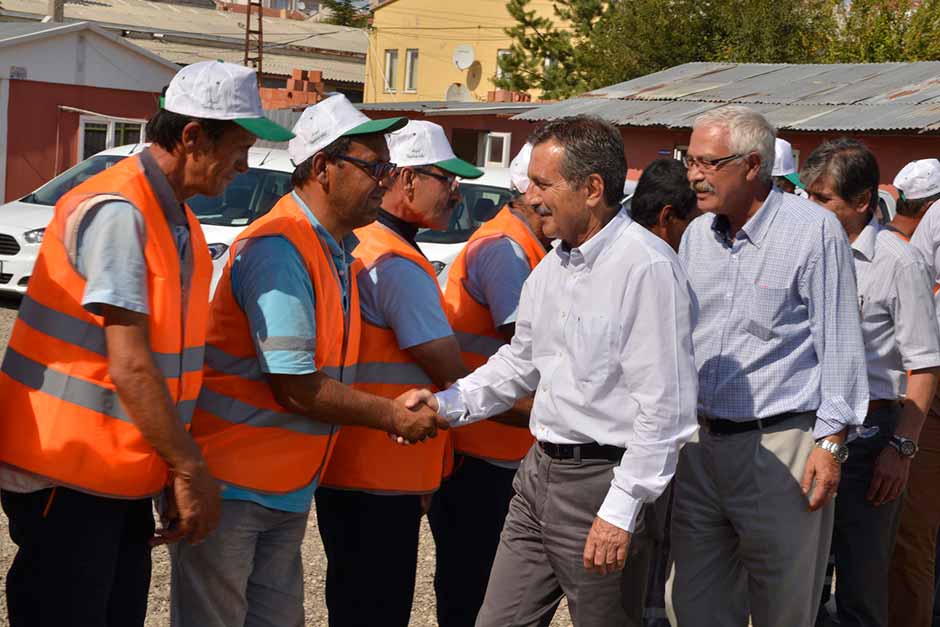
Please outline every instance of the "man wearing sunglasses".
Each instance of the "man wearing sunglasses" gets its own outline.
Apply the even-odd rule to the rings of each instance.
[[[361,389],[392,399],[414,387],[439,388],[465,374],[459,346],[449,324],[435,272],[414,241],[419,228],[446,229],[454,206],[456,177],[477,178],[483,172],[455,156],[440,125],[413,120],[402,130],[387,136],[392,161],[399,165],[398,175],[384,197],[377,222],[355,232],[360,241],[356,254],[365,265],[358,278],[362,317],[362,334],[356,375]],[[449,438],[442,436],[406,447],[394,443],[381,430],[352,427],[341,432],[316,498],[319,528],[328,558],[326,597],[331,627],[371,626],[404,627],[409,623],[415,582],[420,518],[443,477],[451,471],[453,455]]]
[[[312,499],[340,424],[367,426],[415,441],[434,436],[437,425],[430,410],[412,412],[391,400],[358,391],[344,384],[353,382],[358,352],[360,322],[355,262],[351,253],[357,242],[351,231],[374,221],[394,169],[383,133],[403,127],[405,119],[369,120],[339,94],[306,109],[297,123],[288,149],[296,168],[292,176],[293,191],[238,236],[209,312],[205,380],[191,428],[213,475],[224,483],[220,527],[202,544],[173,550],[172,624],[176,626],[213,627],[253,624],[299,627],[304,624],[302,563],[300,551]]]

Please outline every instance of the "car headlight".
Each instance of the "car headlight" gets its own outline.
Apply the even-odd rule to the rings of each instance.
[[[435,260],[430,262],[435,271],[435,274],[439,275],[444,269],[446,267],[444,263],[440,261]]]
[[[41,228],[28,231],[23,234],[24,241],[30,244],[40,244],[43,240],[44,233],[46,229],[45,228]]]
[[[221,243],[214,243],[208,245],[209,252],[212,260],[217,260],[223,256],[227,251],[229,247],[227,244]]]

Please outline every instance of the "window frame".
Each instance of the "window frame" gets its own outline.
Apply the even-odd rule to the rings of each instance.
[[[407,48],[405,58],[405,68],[403,88],[403,93],[417,93],[417,79],[416,66],[419,66],[420,58],[419,49],[415,48]]]
[[[81,114],[79,120],[77,148],[77,159],[76,163],[83,161],[93,155],[84,156],[85,148],[85,132],[86,126],[91,124],[104,125],[107,127],[104,151],[117,147],[115,141],[117,124],[135,125],[139,126],[139,143],[144,142],[146,122],[142,122],[121,118],[112,118]]]
[[[399,58],[399,51],[396,47],[392,49],[385,49],[384,54],[383,87],[385,93],[397,93],[396,85],[397,79],[397,73]],[[389,60],[394,56],[394,71],[390,73],[390,65]]]
[[[495,75],[496,79],[501,79],[503,76],[503,72],[500,65],[500,59],[504,56],[509,56],[511,53],[511,49],[502,48],[497,50],[496,57],[496,71]]]
[[[510,155],[512,132],[488,132],[485,137],[485,142],[483,160],[484,167],[509,167]],[[496,138],[503,140],[502,155],[502,159],[499,161],[490,160],[491,146],[491,141]]]

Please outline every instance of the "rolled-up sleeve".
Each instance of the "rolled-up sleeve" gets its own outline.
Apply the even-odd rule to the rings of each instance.
[[[902,361],[903,367],[907,370],[918,370],[940,366],[940,331],[935,322],[935,307],[931,281],[924,265],[919,261],[898,265],[892,283],[895,292],[894,305],[894,321],[896,342]]]
[[[812,336],[820,371],[820,400],[814,434],[817,439],[838,433],[847,427],[862,425],[867,412],[869,394],[864,344],[862,335],[854,265],[851,249],[840,224],[833,216],[827,223],[819,248],[809,263],[801,281],[802,296],[807,304]]]
[[[696,304],[686,278],[669,263],[662,260],[634,270],[623,306],[619,358],[631,400],[637,405],[631,441],[620,444],[628,448],[614,474],[609,491],[597,515],[604,520],[630,533],[634,530],[642,504],[654,501],[665,489],[674,474],[681,446],[692,437],[696,428],[697,377],[692,340]]]

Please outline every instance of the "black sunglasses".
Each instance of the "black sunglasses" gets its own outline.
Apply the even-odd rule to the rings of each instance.
[[[397,164],[384,161],[366,161],[346,155],[335,155],[335,158],[351,163],[359,167],[373,179],[380,181],[388,177],[394,177],[397,172]]]
[[[436,179],[444,183],[447,187],[452,189],[456,186],[457,180],[457,176],[452,174],[450,175],[444,175],[438,174],[432,171],[421,168],[411,168],[416,172]]]

